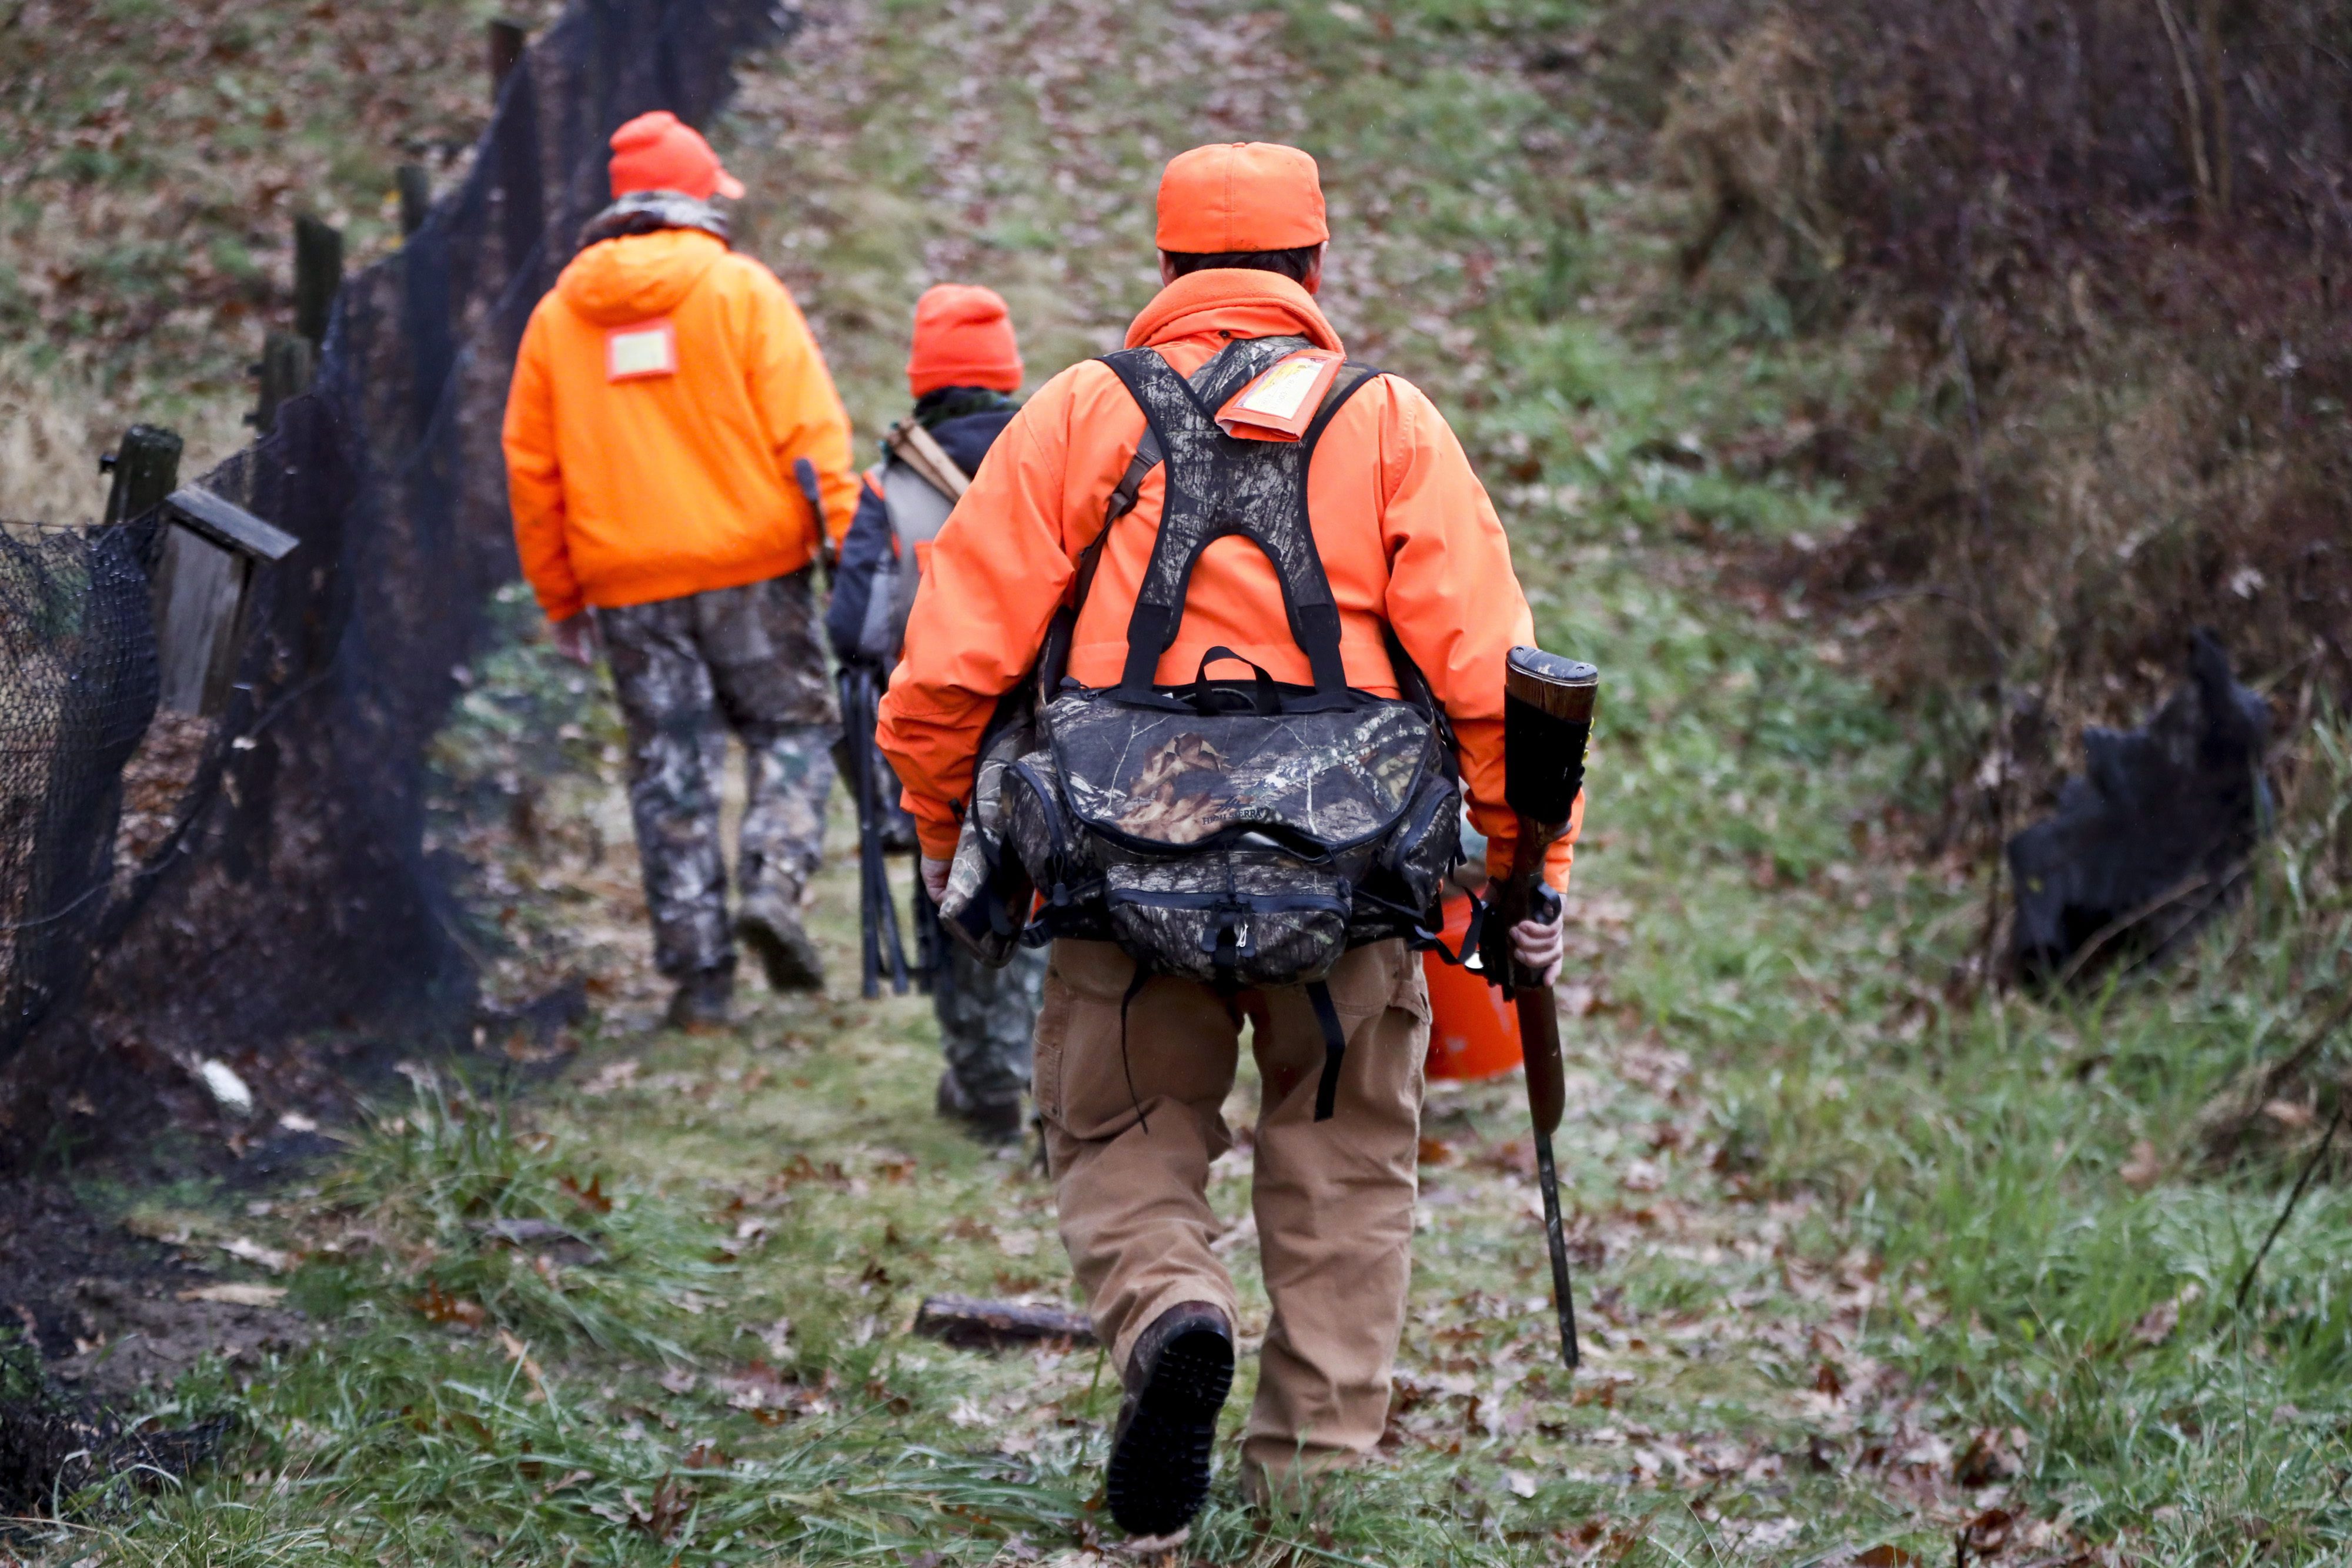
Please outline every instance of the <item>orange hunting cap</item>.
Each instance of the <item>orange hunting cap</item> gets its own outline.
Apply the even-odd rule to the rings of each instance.
[[[918,398],[944,386],[977,386],[1012,393],[1023,384],[1024,371],[1005,300],[992,289],[974,285],[939,284],[927,290],[917,302],[912,348],[907,369],[912,393]]]
[[[740,200],[745,193],[745,186],[724,170],[707,140],[667,110],[657,110],[637,116],[623,124],[611,137],[610,183],[614,198],[642,191],[675,191],[705,202],[714,195]]]
[[[1320,244],[1329,238],[1317,163],[1307,152],[1286,145],[1251,142],[1208,145],[1182,152],[1166,165],[1158,192],[1156,245],[1165,252],[1203,254],[1282,250]]]

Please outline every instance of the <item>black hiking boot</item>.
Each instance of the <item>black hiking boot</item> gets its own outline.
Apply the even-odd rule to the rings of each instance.
[[[731,1022],[731,1002],[735,970],[730,966],[691,972],[679,982],[664,1016],[667,1028],[698,1033],[724,1028]]]
[[[798,899],[782,890],[771,888],[747,897],[736,924],[738,935],[761,963],[771,988],[778,991],[821,991],[824,986],[822,956],[798,919]]]
[[[1115,1431],[1108,1469],[1108,1501],[1113,1520],[1134,1537],[1165,1537],[1187,1527],[1206,1499],[1216,1421],[1230,1390],[1234,1363],[1234,1341],[1224,1313],[1214,1305],[1197,1301],[1180,1304],[1162,1314],[1137,1341],[1126,1374],[1127,1393]]]
[[[950,1069],[942,1072],[934,1101],[938,1115],[957,1124],[961,1131],[984,1145],[999,1146],[1019,1141],[1024,1134],[1025,1125],[1019,1099],[1000,1103],[980,1102],[968,1097]]]

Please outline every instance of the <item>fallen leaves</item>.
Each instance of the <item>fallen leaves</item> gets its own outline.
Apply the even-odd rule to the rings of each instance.
[[[2020,1427],[1982,1429],[1975,1433],[1953,1468],[1953,1481],[1965,1488],[1979,1488],[2011,1479],[2023,1472],[2028,1434]]]
[[[540,1496],[542,1501],[585,1481],[593,1480],[593,1472],[584,1469],[575,1469],[541,1490]]]
[[[803,1384],[795,1371],[778,1368],[761,1357],[757,1357],[735,1373],[710,1377],[707,1381],[730,1408],[747,1413],[763,1425],[774,1426],[806,1416],[830,1414],[835,1405],[826,1396],[835,1384],[829,1371],[814,1388]]]
[[[1536,1176],[1538,1164],[1532,1138],[1521,1135],[1485,1148],[1474,1163],[1488,1170],[1528,1177]]]
[[[1591,1017],[1605,1006],[1601,989],[1598,986],[1581,982],[1560,985],[1556,993],[1558,1008],[1560,1017],[1580,1019]]]
[[[509,1360],[522,1371],[531,1385],[532,1390],[528,1402],[536,1403],[544,1401],[548,1396],[545,1376],[540,1364],[530,1354],[528,1344],[502,1327],[497,1333],[498,1343]]]
[[[803,1183],[815,1182],[838,1190],[850,1190],[854,1184],[838,1160],[826,1160],[821,1164],[814,1161],[804,1153],[794,1153],[771,1179],[770,1185],[772,1189],[783,1189]]]
[[[1961,1544],[1969,1552],[1981,1556],[1996,1556],[2009,1544],[2017,1515],[2006,1509],[1996,1508],[1985,1511],[1970,1521],[1960,1533]]]
[[[2179,1304],[2177,1301],[2168,1300],[2149,1308],[2136,1323],[2131,1333],[2132,1339],[2141,1346],[2151,1347],[2162,1344],[2171,1337],[2178,1325],[2179,1317]]]
[[[649,1503],[639,1501],[633,1488],[623,1487],[619,1493],[623,1507],[616,1509],[608,1504],[591,1504],[588,1512],[638,1531],[667,1543],[673,1541],[693,1513],[694,1494],[689,1486],[667,1475],[656,1483]]]
[[[2152,1141],[2143,1138],[2135,1143],[2118,1172],[2121,1177],[2133,1190],[2144,1192],[2154,1186],[2163,1176],[2165,1166]]]
[[[428,1282],[424,1292],[412,1300],[414,1308],[429,1322],[478,1332],[488,1324],[488,1313],[481,1304],[471,1300],[445,1293],[437,1283]]]
[[[641,1070],[641,1064],[636,1059],[622,1059],[604,1065],[580,1085],[580,1092],[587,1096],[601,1097],[628,1088],[634,1084]]]
[[[593,1176],[584,1187],[572,1176],[565,1175],[558,1177],[557,1185],[574,1198],[583,1207],[599,1215],[609,1214],[614,1207],[613,1198],[605,1194],[602,1186],[601,1175]]]

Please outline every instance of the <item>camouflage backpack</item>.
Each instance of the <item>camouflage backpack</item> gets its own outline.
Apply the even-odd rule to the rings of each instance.
[[[1298,442],[1234,438],[1213,418],[1224,401],[1281,359],[1310,345],[1297,337],[1235,340],[1187,381],[1148,347],[1104,357],[1148,416],[1147,447],[1165,455],[1167,500],[1129,628],[1126,664],[1118,686],[1093,690],[1059,678],[1050,647],[1034,750],[1007,758],[999,746],[992,816],[1045,902],[1040,924],[1048,934],[1111,938],[1139,962],[1137,987],[1156,972],[1234,988],[1305,984],[1325,1030],[1328,1054],[1317,1115],[1329,1114],[1342,1041],[1324,977],[1348,947],[1389,936],[1421,936],[1458,851],[1459,800],[1452,738],[1417,672],[1391,636],[1402,700],[1350,689],[1341,662],[1339,616],[1308,523],[1306,480],[1318,439],[1340,407],[1378,372],[1345,365]],[[1268,556],[1281,585],[1290,633],[1309,660],[1313,686],[1286,685],[1223,647],[1210,650],[1192,681],[1172,688],[1155,685],[1156,666],[1177,635],[1192,570],[1209,543],[1238,533]],[[1249,667],[1251,679],[1216,679],[1216,664]],[[1081,567],[1080,597],[1091,580],[1099,539]]]

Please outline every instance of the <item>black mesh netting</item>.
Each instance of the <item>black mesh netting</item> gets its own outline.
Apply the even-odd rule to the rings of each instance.
[[[155,715],[155,659],[142,557],[152,544],[152,519],[105,529],[0,529],[0,1061],[37,1035],[52,1055],[103,1040],[176,1058],[251,1054],[310,1030],[395,1022],[404,1032],[448,1019],[473,990],[422,852],[425,747],[444,718],[491,589],[515,572],[498,434],[512,356],[529,314],[606,197],[606,139],[622,120],[656,107],[705,121],[726,96],[738,53],[783,37],[793,17],[768,0],[575,0],[509,78],[468,171],[398,252],[345,281],[311,392],[284,405],[270,435],[196,481],[297,536],[300,547],[257,579],[231,707],[215,722]],[[0,1124],[0,1145],[36,1131]]]
[[[157,674],[146,579],[126,529],[83,530],[0,524],[0,1051],[10,1045],[76,980],[92,933],[107,912],[122,768],[148,727],[156,705]]]

